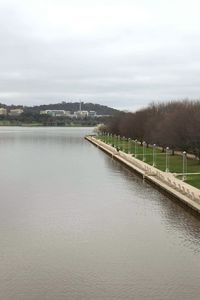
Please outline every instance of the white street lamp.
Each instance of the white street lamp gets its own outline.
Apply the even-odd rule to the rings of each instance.
[[[130,155],[131,151],[131,139],[129,137],[128,142],[128,152]]]
[[[114,134],[113,139],[113,143],[114,147],[117,147],[117,140],[116,142],[117,138],[116,134]]]
[[[146,143],[144,140],[142,144],[143,144],[143,161],[146,161]]]
[[[117,145],[118,143],[118,150],[120,147],[120,135],[118,135],[118,140]]]
[[[123,150],[125,153],[125,137],[123,135]]]
[[[107,133],[107,142],[109,145],[109,133]]]
[[[182,176],[182,180],[185,181],[186,179],[186,174],[184,173],[187,173],[187,154],[184,150],[183,155],[183,167]]]
[[[153,144],[153,167],[157,166],[156,165],[156,144]]]
[[[133,148],[134,146],[134,140],[131,140],[131,152],[133,156],[134,154],[133,155],[134,150]]]
[[[136,158],[137,156],[137,148],[138,144],[137,143],[137,139],[133,142],[135,142],[135,151],[134,152]]]
[[[166,147],[166,167],[165,172],[169,172],[169,147]]]

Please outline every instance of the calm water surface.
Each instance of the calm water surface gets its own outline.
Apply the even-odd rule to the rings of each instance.
[[[200,221],[186,209],[164,196],[118,163],[82,138],[91,129],[47,128],[8,128],[0,128],[0,238],[0,300],[58,300],[65,299],[102,300],[106,299],[165,300],[200,300]]]

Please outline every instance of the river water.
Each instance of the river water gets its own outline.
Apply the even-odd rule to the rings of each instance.
[[[200,299],[200,220],[187,209],[165,196],[97,148],[83,139],[84,135],[92,130],[87,128],[6,128],[0,128],[0,262],[0,299],[5,300],[80,300],[123,300],[196,300]]]

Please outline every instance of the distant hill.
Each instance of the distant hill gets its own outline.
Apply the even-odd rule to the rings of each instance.
[[[34,113],[38,113],[42,110],[62,110],[71,111],[72,113],[79,110],[80,102],[60,102],[62,103],[51,104],[47,104],[36,106],[26,106],[16,105],[8,106],[4,104],[0,104],[0,107],[3,107],[8,109],[19,108],[23,108],[25,113],[26,112]],[[81,108],[82,110],[91,111],[95,111],[99,115],[112,115],[117,112],[119,111],[110,107],[98,104],[90,103],[86,103],[82,102],[81,104]]]

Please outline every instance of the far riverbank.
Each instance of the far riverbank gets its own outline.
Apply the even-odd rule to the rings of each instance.
[[[32,127],[92,127],[90,128],[95,127],[93,124],[90,124],[74,123],[62,125],[63,124],[52,124],[34,123],[29,123],[13,122],[7,122],[1,123],[0,121],[0,127]]]

